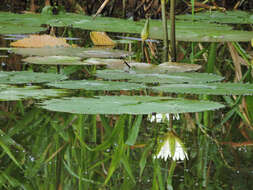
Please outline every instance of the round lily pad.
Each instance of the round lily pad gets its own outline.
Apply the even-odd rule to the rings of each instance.
[[[61,74],[47,73],[42,73],[26,71],[14,71],[12,72],[0,72],[0,84],[15,84],[34,83],[40,83],[57,81],[67,79],[67,76]]]
[[[206,84],[175,84],[163,85],[151,88],[152,90],[165,92],[176,93],[198,94],[213,95],[253,95],[253,84],[232,83],[231,83],[210,83]]]
[[[38,99],[43,99],[51,97],[56,97],[61,96],[66,93],[64,90],[56,89],[42,89],[36,86],[17,87],[9,85],[6,85],[0,84],[0,101],[11,101],[25,99],[29,98]]]
[[[216,102],[207,101],[189,100],[166,97],[139,96],[97,96],[90,98],[79,97],[75,97],[60,99],[53,99],[42,102],[39,106],[45,109],[53,111],[62,112],[74,113],[79,114],[140,114],[163,113],[176,113],[195,112],[199,112],[207,110],[213,110],[225,107],[221,104]]]
[[[126,79],[130,82],[145,83],[202,83],[219,81],[223,79],[223,77],[217,75],[205,73],[195,73],[197,72],[189,73],[170,73],[164,74],[154,73],[156,74],[148,73],[136,73],[135,71],[131,71],[127,72],[120,70],[98,70],[96,74],[97,77],[109,80],[119,80]]]
[[[59,88],[72,89],[79,89],[92,90],[99,91],[97,90],[109,91],[128,90],[139,90],[144,89],[147,87],[145,85],[132,83],[122,82],[107,81],[89,80],[69,80],[67,81],[61,81],[52,83],[48,83],[47,85]]]

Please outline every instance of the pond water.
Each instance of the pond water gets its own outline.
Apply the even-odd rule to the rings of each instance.
[[[68,32],[68,43],[79,47],[10,48],[10,42],[25,37],[14,35],[0,35],[0,101],[0,134],[1,157],[0,162],[0,189],[161,189],[248,189],[252,187],[253,172],[251,140],[252,125],[241,110],[242,95],[253,95],[253,84],[222,83],[225,76],[215,74],[205,73],[203,68],[196,73],[204,63],[200,61],[198,65],[185,64],[181,65],[165,63],[158,65],[161,61],[161,53],[152,58],[152,64],[141,63],[141,42],[135,40],[117,44],[115,48],[101,47],[93,47],[87,30],[60,27],[54,29],[57,37]],[[108,33],[113,38],[119,36],[128,37],[130,34]],[[252,96],[246,96],[243,101],[251,102]],[[161,43],[156,43],[157,51],[161,51]],[[162,153],[166,159],[160,159]],[[55,24],[63,24],[54,20]]]

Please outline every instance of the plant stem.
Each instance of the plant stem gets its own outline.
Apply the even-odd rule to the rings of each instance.
[[[163,45],[164,43],[163,52],[163,60],[164,62],[168,61],[168,33],[167,20],[166,15],[165,4],[165,0],[161,0],[162,14],[163,30]]]
[[[172,159],[169,171],[169,173],[167,181],[167,190],[173,190],[172,181],[172,179],[176,165],[176,162],[173,160]]]
[[[170,0],[170,15],[171,25],[170,36],[171,52],[171,60],[172,62],[176,62],[176,40],[175,25],[175,0]]]

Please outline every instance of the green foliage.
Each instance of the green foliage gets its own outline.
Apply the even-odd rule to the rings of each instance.
[[[53,7],[51,6],[46,6],[42,9],[41,14],[44,15],[53,15]]]

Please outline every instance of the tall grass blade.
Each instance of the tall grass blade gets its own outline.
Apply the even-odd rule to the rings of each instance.
[[[134,145],[138,136],[139,130],[142,120],[143,115],[138,115],[136,118],[132,128],[129,134],[129,136],[126,142],[127,145]]]

